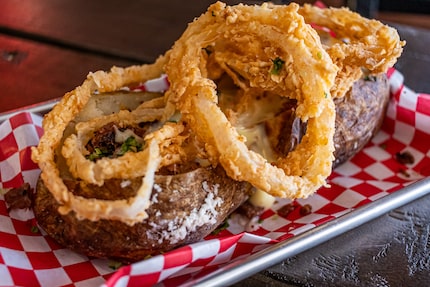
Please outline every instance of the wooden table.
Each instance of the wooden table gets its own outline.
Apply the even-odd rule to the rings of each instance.
[[[132,0],[125,1],[103,0],[86,1],[82,0],[66,1],[49,0],[35,1],[3,0],[0,4],[0,112],[6,111],[60,97],[65,93],[81,83],[89,71],[106,70],[114,65],[121,66],[151,62],[170,47],[193,18],[204,12],[211,1],[207,0],[180,1]],[[387,254],[388,259],[397,260],[393,264],[377,269],[361,268],[374,273],[372,278],[368,272],[348,281],[336,280],[336,276],[347,276],[349,270],[345,268],[354,262],[362,264],[370,263],[372,254],[366,251],[369,244],[387,244],[395,233],[411,232],[407,224],[401,224],[393,219],[396,214],[411,214],[420,209],[421,235],[427,243],[419,246],[409,242],[400,242],[398,248],[416,248],[416,252],[426,252],[429,257],[430,231],[429,216],[430,197],[419,202],[413,203],[329,242],[240,282],[236,286],[332,286],[338,283],[342,286],[350,285],[357,286],[377,284],[381,286],[393,286],[408,285],[421,286],[430,281],[430,266],[422,266],[423,270],[412,275],[405,273],[405,259],[399,251]],[[430,82],[428,78],[430,71],[430,30],[414,28],[393,23],[399,30],[400,35],[408,42],[403,55],[396,66],[406,77],[405,83],[411,88],[423,92],[430,92]],[[325,268],[319,269],[309,263],[316,258],[329,259]],[[226,1],[232,5],[240,1]],[[384,282],[385,278],[396,281]]]

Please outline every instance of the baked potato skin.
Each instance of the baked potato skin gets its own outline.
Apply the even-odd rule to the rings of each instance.
[[[379,130],[383,122],[389,100],[390,94],[388,78],[384,73],[379,75],[365,77],[355,82],[353,86],[344,97],[334,99],[336,110],[336,118],[334,140],[335,150],[334,154],[335,158],[333,165],[335,167],[351,158],[362,149]]]
[[[234,181],[227,176],[222,168],[201,167],[191,171],[175,175],[157,175],[151,197],[153,203],[147,210],[149,217],[143,221],[132,226],[113,220],[102,220],[96,221],[78,220],[72,211],[64,216],[58,213],[58,204],[46,188],[42,180],[38,180],[34,211],[39,225],[60,245],[91,257],[108,258],[126,263],[134,262],[172,249],[187,244],[201,240],[219,226],[227,217],[231,213],[247,199],[251,191],[251,187],[248,183]],[[73,185],[73,192],[83,196],[91,190],[91,186],[81,188],[75,181],[69,188]],[[112,187],[119,186],[119,180],[113,179],[105,184]],[[104,189],[104,198],[112,199],[108,189]],[[134,181],[142,182],[135,178],[129,186],[139,186]]]
[[[230,213],[247,200],[252,191],[251,184],[234,181],[227,176],[221,167],[214,169],[201,167],[175,175],[157,175],[151,197],[152,204],[147,210],[149,217],[145,220],[132,226],[113,220],[90,221],[77,219],[73,212],[65,215],[58,214],[58,204],[40,178],[37,184],[34,211],[39,225],[62,246],[92,257],[110,258],[126,263],[137,261],[152,255],[158,254],[180,246],[201,240],[208,235],[222,223]],[[344,98],[335,99],[336,111],[336,128],[334,137],[335,149],[334,167],[348,160],[364,147],[379,129],[383,121],[389,99],[389,84],[385,74],[358,80]],[[306,126],[295,118],[294,114],[289,110],[267,124],[269,138],[278,153],[288,153],[299,142],[302,135],[306,130]],[[131,197],[140,186],[141,178],[131,180],[127,187],[121,186],[122,180],[116,179],[109,180],[101,187],[86,184],[81,181],[64,179],[64,183],[74,194],[89,198],[112,200]],[[192,221],[201,218],[197,212],[218,198],[222,199],[222,204],[216,205],[216,215],[210,216],[205,223]]]
[[[368,142],[379,130],[383,122],[390,95],[389,84],[388,80],[385,74],[376,75],[363,78],[355,82],[352,88],[348,91],[344,97],[334,99],[336,114],[334,140],[335,151],[334,156],[333,168],[350,159],[364,147]],[[273,150],[280,156],[284,156],[295,148],[300,141],[302,137],[306,132],[306,123],[301,122],[295,115],[295,103],[293,103],[291,108],[287,106],[282,113],[271,119],[265,122],[266,131]]]

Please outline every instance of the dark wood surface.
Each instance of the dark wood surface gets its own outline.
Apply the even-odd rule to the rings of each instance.
[[[122,66],[151,62],[170,47],[193,18],[201,14],[212,1],[206,0],[178,1],[134,0],[122,1],[108,0],[86,1],[82,0],[66,1],[50,0],[36,1],[2,0],[0,4],[0,112],[59,97],[81,83],[90,71],[109,69],[113,65]],[[372,262],[375,250],[367,248],[369,243],[381,246],[389,244],[402,252],[409,246],[430,258],[428,251],[430,244],[428,210],[430,198],[426,198],[419,202],[411,204],[329,242],[240,282],[235,286],[423,286],[430,281],[430,262],[425,260],[421,271],[411,275],[405,271],[407,258],[392,250],[383,262],[393,262],[388,268],[378,268]],[[402,56],[396,66],[405,76],[405,83],[412,89],[423,92],[430,92],[430,30],[394,24],[397,18],[389,18],[390,22],[398,28],[401,35],[408,43]],[[413,240],[405,245],[393,236],[414,229],[421,240],[419,245]],[[350,281],[346,280],[347,268],[353,259],[360,263],[360,273]],[[327,276],[322,267],[314,264],[319,259],[326,262],[325,267],[331,266],[333,274],[345,277]],[[417,214],[420,224],[419,228],[404,214]],[[233,4],[240,1],[226,1]],[[246,1],[252,3],[259,1]]]
[[[25,39],[0,34],[0,112],[17,108],[60,97],[66,92],[79,85],[90,71],[109,69],[113,65],[129,65],[134,62],[116,58],[109,58],[100,56],[90,53],[86,53]]]
[[[159,55],[168,49],[185,28],[187,23],[206,10],[207,5],[214,1],[189,1],[185,2],[180,0],[166,1],[149,0],[143,1],[135,0],[125,1],[87,1],[83,0],[69,1],[58,1],[54,0],[32,1],[7,0],[0,2],[0,25],[12,32],[21,33],[59,44],[81,49],[87,49],[99,53],[127,58],[144,62],[151,62]]]
[[[170,48],[186,27],[188,23],[205,11],[211,0],[172,1],[140,0],[129,0],[125,2],[116,0],[102,1],[87,1],[83,0],[65,1],[48,0],[34,1],[5,0],[0,2],[0,113],[26,105],[36,103],[61,96],[81,83],[89,71],[105,70],[114,65],[121,66],[152,62],[160,55]],[[241,1],[226,1],[232,5]],[[257,1],[246,1],[251,4]]]
[[[288,259],[260,273],[258,278],[266,279],[266,282],[274,282],[296,286],[316,286],[320,287],[339,286],[381,286],[385,287],[408,286],[429,286],[430,280],[430,252],[429,248],[430,212],[430,195],[415,202],[394,210],[372,222],[363,225],[315,248]],[[251,287],[253,278],[249,278],[237,286],[243,286],[248,280]]]

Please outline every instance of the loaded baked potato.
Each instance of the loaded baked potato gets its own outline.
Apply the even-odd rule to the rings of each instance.
[[[147,210],[148,218],[131,226],[123,222],[115,220],[79,220],[72,212],[64,215],[58,212],[58,204],[41,180],[37,183],[37,193],[34,210],[39,225],[54,239],[61,245],[89,256],[114,259],[123,262],[131,262],[143,259],[149,256],[168,251],[178,246],[199,241],[209,234],[223,222],[231,212],[247,199],[252,187],[244,182],[237,182],[227,177],[222,168],[198,167],[188,171],[182,171],[177,174],[157,175],[151,197],[152,204]],[[107,181],[103,187],[91,186],[81,187],[78,181],[68,183],[70,190],[76,194],[83,194],[111,199],[117,199],[134,192],[139,187],[140,179],[133,179],[128,187],[121,187],[122,180],[115,179]]]
[[[336,111],[335,131],[334,136],[335,156],[333,167],[337,166],[353,157],[356,153],[360,151],[377,132],[380,128],[384,118],[390,95],[388,79],[384,73],[376,76],[367,76],[363,77],[354,83],[353,87],[342,97],[334,99]],[[289,101],[290,108],[285,109],[274,117],[265,122],[265,129],[272,148],[278,156],[284,155],[293,150],[306,131],[306,123],[302,123],[295,115],[294,110],[295,106],[294,101]]]
[[[334,167],[350,159],[365,146],[374,135],[379,131],[384,119],[390,96],[390,92],[388,80],[385,74],[381,74],[376,76],[366,76],[354,83],[352,88],[348,91],[344,97],[334,99],[336,110],[336,118],[334,140],[335,149],[334,156],[335,156]]]
[[[61,245],[89,256],[110,258],[123,262],[133,262],[174,248],[189,243],[198,241],[209,234],[249,197],[252,188],[249,183],[235,181],[228,177],[220,166],[214,167],[203,158],[199,158],[198,143],[185,131],[179,135],[185,139],[180,146],[187,151],[186,159],[179,164],[175,163],[169,164],[157,170],[149,199],[151,203],[146,210],[147,217],[132,224],[119,220],[79,218],[74,211],[63,213],[59,212],[60,205],[49,190],[41,177],[37,183],[34,210],[39,225]],[[61,140],[62,144],[56,151],[55,161],[60,176],[67,189],[75,196],[86,198],[112,201],[133,198],[142,186],[143,176],[127,178],[113,178],[105,179],[103,184],[89,183],[71,174],[69,166],[61,151],[67,138],[76,133],[76,126],[96,118],[117,114],[122,110],[134,110],[141,104],[158,98],[161,94],[141,92],[115,92],[93,95],[88,102],[67,126]],[[158,121],[148,122],[138,122],[134,125],[125,125],[118,121],[105,124],[99,130],[94,130],[85,146],[87,160],[96,161],[106,158],[113,159],[122,157],[121,153],[135,153],[140,139],[161,125]],[[176,125],[176,119],[171,119],[166,125]],[[117,136],[126,134],[125,138],[118,140]],[[127,142],[128,150],[124,151]]]
[[[399,56],[401,44],[394,35],[387,61],[372,59],[362,67],[363,55],[356,55],[347,49],[360,45],[339,46],[339,40],[327,49],[333,54],[326,53],[315,31],[305,24],[297,5],[277,7],[271,5],[226,7],[219,1],[198,19],[217,25],[213,42],[201,27],[199,20],[193,22],[174,46],[153,64],[113,69],[109,72],[91,73],[82,85],[66,95],[43,120],[45,133],[37,148],[33,149],[32,157],[42,170],[37,186],[34,210],[39,225],[51,236],[62,245],[90,256],[113,258],[128,263],[205,238],[237,208],[249,198],[253,204],[261,194],[273,192],[292,198],[308,196],[325,182],[327,171],[355,155],[379,129],[384,116],[389,94],[387,78],[381,72]],[[249,22],[245,20],[250,14],[257,19],[252,23],[263,29],[253,36],[258,40],[265,35],[266,28],[271,25],[276,36],[288,38],[290,55],[281,49],[285,46],[264,39],[260,42],[247,41]],[[157,93],[135,92],[133,86],[161,77],[165,72],[171,84]],[[270,18],[275,7],[278,14],[292,16],[281,28],[298,29],[297,34],[276,27],[281,22]],[[318,71],[318,75],[313,74],[306,60],[297,59],[299,48]],[[235,20],[242,21],[235,38],[228,37]],[[187,49],[200,37],[202,48]],[[207,121],[212,113],[216,113],[218,122]],[[366,50],[366,57],[384,57]],[[357,80],[363,70],[370,71],[369,75]],[[303,75],[308,75],[315,87],[307,83]],[[348,52],[344,58],[339,57],[339,51]],[[355,82],[352,89],[346,80]],[[373,67],[379,75],[372,77]],[[346,87],[350,88],[349,92],[339,92]],[[253,183],[253,174],[260,175]],[[211,107],[210,112],[200,107]],[[265,47],[269,42],[275,47]],[[355,61],[350,67],[348,60]],[[284,58],[276,57],[279,52]]]
[[[124,262],[130,262],[142,259],[150,255],[158,254],[188,243],[199,241],[213,231],[236,209],[249,198],[254,191],[249,183],[235,181],[228,177],[220,166],[215,168],[209,165],[204,166],[194,161],[183,164],[165,167],[157,173],[151,196],[151,204],[147,211],[149,217],[132,226],[117,220],[79,220],[73,212],[62,214],[58,213],[59,204],[45,186],[42,179],[38,180],[34,211],[40,226],[61,245],[89,256],[111,258]],[[335,163],[337,165],[347,160],[359,151],[378,130],[383,119],[389,96],[387,80],[385,76],[380,76],[358,80],[344,98],[337,99],[336,104]],[[86,183],[81,180],[73,178],[67,170],[62,157],[57,154],[57,162],[63,167],[60,172],[67,187],[72,193],[89,198],[99,198],[109,200],[127,198],[133,195],[140,186],[142,178],[133,178],[125,185],[123,179],[109,179],[101,186]],[[282,113],[268,120],[265,126],[272,150],[284,153],[292,150],[306,130],[306,125],[297,121],[292,110],[286,110]],[[103,113],[116,112],[118,106],[130,108],[141,101],[154,96],[147,94],[140,98],[135,95],[111,95],[95,97],[97,105],[91,101],[77,118],[81,120],[88,120],[91,114],[98,114],[104,109]],[[71,134],[70,127],[66,130],[65,135]]]

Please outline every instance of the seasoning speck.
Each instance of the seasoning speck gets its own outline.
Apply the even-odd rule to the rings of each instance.
[[[109,268],[114,269],[112,270],[116,270],[119,269],[122,265],[122,263],[117,261],[110,261],[108,264]]]
[[[397,152],[395,155],[395,157],[396,161],[402,164],[413,164],[414,162],[414,158],[412,154],[408,151],[403,151],[405,152]]]
[[[307,204],[303,205],[300,209],[300,214],[304,216],[305,215],[307,215],[311,213],[312,211],[312,206],[310,204]]]
[[[293,211],[296,209],[295,205],[291,203],[290,203],[281,207],[277,212],[279,216],[285,217]]]
[[[32,207],[33,205],[33,194],[34,192],[29,183],[25,183],[19,187],[8,190],[4,195],[5,201],[8,205],[8,209],[9,211],[13,209],[27,209]]]

